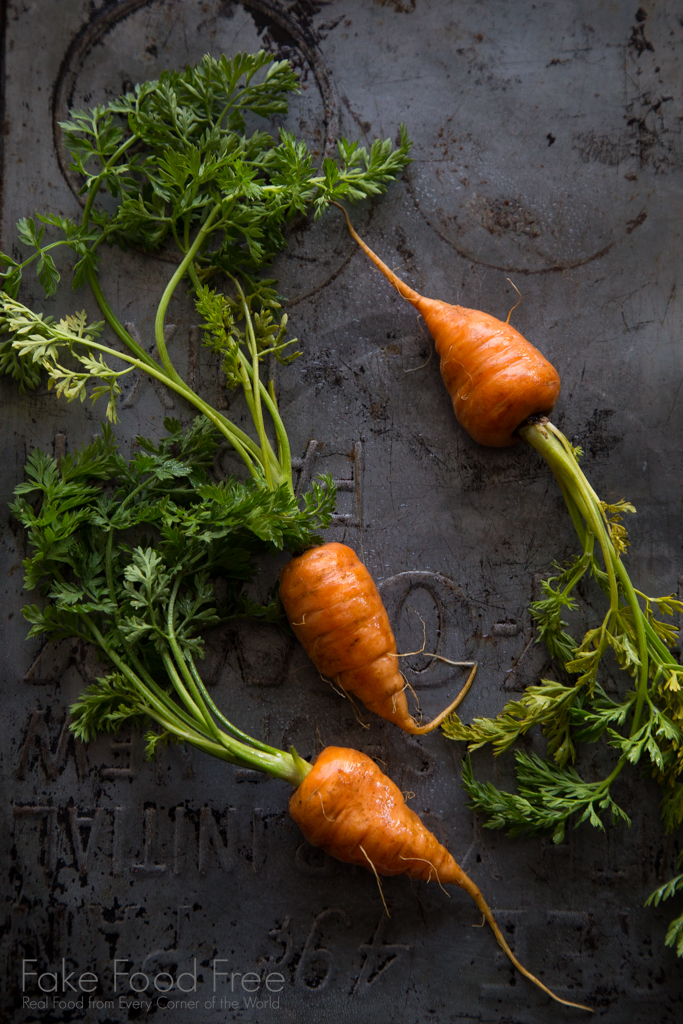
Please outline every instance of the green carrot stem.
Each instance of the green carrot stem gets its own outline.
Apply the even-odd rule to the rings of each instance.
[[[152,709],[144,708],[145,713],[178,739],[193,745],[204,752],[242,768],[260,771],[288,782],[295,787],[299,786],[312,766],[297,755],[281,752],[276,759],[264,754],[258,754],[249,748],[238,749],[242,745],[224,746],[212,740],[205,738],[193,730],[185,728],[174,721],[159,714]]]
[[[606,530],[598,500],[575,459],[553,435],[550,430],[551,424],[547,422],[525,425],[520,430],[521,436],[541,454],[557,478],[561,479],[565,489],[571,496],[582,516],[599,541],[610,585],[611,606],[615,610],[618,606],[618,592],[615,567],[616,553]]]
[[[680,662],[676,661],[672,653],[665,645],[654,629],[651,623],[645,618],[645,631],[650,643],[659,656],[662,667],[670,667],[681,670]]]
[[[102,181],[111,167],[126,151],[138,138],[134,133],[127,139],[125,139],[104,165],[100,173],[91,184],[82,217],[82,223],[85,228],[88,225],[92,206]]]
[[[126,354],[106,346],[80,339],[76,339],[89,348],[93,348],[128,362],[159,380],[193,405],[211,419],[207,410],[213,414],[212,420],[235,448],[242,454],[241,447],[259,460],[260,452],[258,446],[248,435],[224,416],[209,406],[180,378],[174,380],[164,373],[159,365],[135,340],[124,328],[107,303],[96,276],[92,274],[89,280],[101,311],[117,335],[137,357],[137,361],[132,360]],[[73,342],[74,338],[52,327],[52,334],[67,342]],[[146,365],[140,367],[140,361]]]
[[[264,752],[251,745],[241,742],[221,732],[219,742],[202,734],[205,727],[203,719],[197,713],[195,723],[189,728],[178,714],[183,710],[174,704],[172,710],[165,706],[138,678],[114,650],[109,647],[96,625],[90,620],[88,624],[94,638],[112,661],[133,685],[142,698],[145,712],[176,736],[216,756],[248,768],[261,771],[289,782],[295,786],[299,786],[305,775],[291,754],[271,748],[275,753]],[[166,653],[164,660],[173,682],[182,686],[170,656]],[[248,737],[251,744],[255,742]]]
[[[217,203],[208,214],[193,242],[166,286],[158,307],[155,322],[155,339],[161,361],[169,377],[178,383],[184,383],[173,366],[167,352],[164,335],[164,323],[166,312],[172,296],[176,288],[191,265],[196,254],[209,234],[211,225],[221,209],[221,203]]]
[[[624,754],[619,759],[613,771],[604,779],[600,788],[600,792],[606,792],[610,787],[612,783],[618,776],[628,761],[628,757]]]
[[[259,387],[261,399],[268,410],[272,420],[278,446],[278,456],[276,461],[278,465],[281,479],[287,484],[289,490],[293,495],[293,487],[291,457],[291,449],[287,433],[280,415],[274,388],[274,382],[270,380],[267,387],[259,380]]]
[[[131,659],[134,671],[124,672],[125,663],[112,657],[112,649],[103,643],[101,635],[88,616],[82,615],[94,641],[100,644],[105,653],[133,685],[140,698],[152,702],[158,713],[168,716],[173,716],[187,726],[191,728],[197,728],[197,720],[186,712],[177,702],[172,699],[171,695],[152,679],[144,668],[135,658]]]
[[[563,479],[556,476],[556,478],[580,542],[585,552],[589,536],[594,539],[594,535],[588,533],[580,512],[571,493],[567,488]]]
[[[307,773],[302,771],[290,754],[283,751],[272,754],[257,749],[250,744],[248,745],[221,732],[219,749],[224,750],[234,759],[238,759],[240,764],[244,767],[264,772],[274,777],[288,781],[293,785],[298,787]]]
[[[178,724],[181,708],[173,704],[173,711],[151,691],[108,644],[95,624],[88,615],[83,615],[94,639],[113,663],[132,684],[142,698],[143,703],[150,706],[150,716],[175,735],[209,752],[245,767],[261,771],[289,782],[298,787],[306,774],[290,754],[275,748],[270,748],[272,752],[262,751],[256,747],[256,741],[243,734],[249,745],[220,732],[219,742],[202,734],[207,729],[203,717],[195,705],[191,715],[196,720],[189,731],[184,721]],[[170,678],[178,692],[182,694],[184,688],[169,654],[165,652],[162,656]],[[186,690],[184,698],[189,707],[192,703]]]
[[[251,768],[251,765],[235,756],[217,742],[207,739],[193,729],[182,726],[175,722],[170,718],[161,715],[151,708],[143,707],[143,712],[163,727],[167,731],[180,740],[184,741],[208,754],[243,768]]]
[[[555,475],[562,479],[564,487],[574,500],[589,529],[593,532],[599,541],[610,583],[611,611],[614,616],[619,610],[619,597],[617,587],[617,577],[622,587],[626,601],[632,613],[640,662],[638,670],[637,701],[631,731],[631,736],[637,731],[644,702],[647,694],[649,674],[649,656],[645,625],[646,621],[629,577],[608,534],[604,514],[597,497],[580,468],[568,442],[557,428],[546,419],[538,423],[526,423],[520,429],[521,436],[543,456]],[[605,627],[603,623],[603,639]]]
[[[220,723],[231,732],[235,737],[244,741],[250,744],[257,749],[272,754],[280,754],[280,750],[251,737],[230,722],[220,710],[214,702],[198,672],[191,656],[188,653],[187,662],[196,684],[202,695],[204,700]]]
[[[217,412],[192,391],[182,381],[178,382],[172,379],[153,361],[143,353],[145,357],[144,361],[90,339],[75,337],[50,325],[50,332],[56,338],[68,344],[83,344],[86,348],[109,355],[128,363],[131,367],[140,369],[161,382],[191,403],[210,420],[238,452],[249,469],[252,476],[259,480],[259,475],[254,465],[254,461],[261,462],[261,451],[251,438],[229,420]],[[21,348],[21,342],[15,342],[14,347]]]
[[[578,562],[575,570],[564,589],[563,594],[566,596],[570,595],[577,583],[583,576],[590,565],[592,554],[584,550],[584,554]]]
[[[263,462],[266,481],[269,487],[273,487],[270,456],[274,457],[266,431],[262,412],[259,370],[259,355],[250,311],[241,285],[233,278],[240,297],[245,319],[247,341],[252,361],[251,368],[251,400],[250,407],[264,456]],[[249,390],[245,388],[245,394]]]
[[[269,458],[277,464],[278,479],[282,474],[266,436],[267,451],[263,452],[249,436],[224,416],[206,404],[186,383],[173,368],[163,341],[163,356],[157,339],[157,345],[166,373],[160,377],[160,367],[131,336],[120,323],[107,303],[95,276],[92,272],[89,279],[99,305],[111,327],[140,361],[145,363],[144,370],[183,397],[210,418],[219,428],[246,463],[252,476],[259,478],[248,456],[253,456],[263,469],[265,477]],[[279,443],[283,435],[289,453],[289,443],[281,421],[278,415],[274,421]],[[124,354],[103,346],[82,342],[119,358],[129,360]],[[193,267],[190,263],[190,274],[196,286],[200,284]],[[289,475],[285,472],[285,479],[291,487],[291,454],[289,460]],[[214,416],[209,416],[209,408]]]
[[[54,248],[71,244],[65,239],[59,239],[39,249],[24,261],[20,262],[13,262],[8,265],[10,269],[18,269],[22,270],[28,266],[37,259],[44,253]],[[7,273],[2,273],[0,277],[5,277]]]
[[[646,621],[641,609],[631,581],[622,562],[618,560],[616,567],[619,578],[633,613],[639,649],[641,653],[641,661],[637,691],[637,698],[630,732],[630,736],[634,735],[638,728],[643,707],[647,695],[649,676],[648,653],[645,625]]]
[[[264,429],[262,416],[255,400],[251,377],[251,366],[249,361],[240,350],[239,354],[239,374],[244,395],[250,414],[259,434],[261,461],[267,486],[272,490],[274,486],[273,479],[273,468],[279,479],[279,466],[276,462],[274,454]]]
[[[251,376],[256,382],[250,407],[261,445],[260,449],[249,436],[220,414],[213,410],[197,396],[176,371],[168,354],[164,336],[164,320],[171,297],[184,274],[188,272],[196,288],[200,283],[193,264],[194,257],[210,232],[211,225],[222,206],[217,204],[210,212],[180,264],[168,283],[160,301],[155,320],[155,340],[165,374],[161,377],[159,366],[122,325],[107,302],[96,275],[92,268],[88,270],[88,280],[99,307],[110,326],[139,362],[133,362],[122,353],[94,343],[82,342],[88,346],[130,362],[133,368],[141,368],[183,397],[215,422],[245,462],[252,476],[258,479],[258,474],[249,457],[254,457],[260,465],[268,486],[272,488],[284,480],[291,492],[291,455],[288,438],[275,404],[258,377],[258,356],[253,328],[243,292],[240,287],[247,323],[247,333],[252,359]],[[284,467],[278,462],[266,433],[261,406],[262,398],[272,415],[279,449],[284,452],[286,461]],[[278,477],[274,481],[273,469]]]
[[[285,482],[293,494],[291,478],[291,457],[289,443],[283,423],[267,389],[259,379],[254,382],[253,365],[240,350],[239,354],[240,366],[240,374],[246,399],[254,422],[260,421],[264,428],[260,435],[261,449],[265,453],[264,464],[269,463],[275,475],[275,485]],[[265,429],[261,407],[261,401],[267,406],[273,420],[279,452],[285,451],[287,460],[284,464],[280,458],[276,456]],[[255,395],[257,391],[261,400],[257,403]]]
[[[267,394],[270,399],[271,403],[268,407],[272,417],[273,416],[278,446],[278,460],[285,471],[291,487],[291,453],[288,439],[286,432],[278,430],[278,421],[283,428],[277,404],[274,381],[269,379],[267,389]],[[277,413],[277,422],[272,411],[273,407]],[[284,445],[283,438],[280,433],[284,433]]]
[[[189,669],[176,637],[175,632],[175,604],[179,587],[183,577],[182,574],[178,574],[174,583],[167,607],[167,627],[168,639],[176,665],[180,670],[190,691],[194,703],[199,710],[207,728],[218,740],[219,731]]]
[[[204,726],[209,732],[214,732],[206,721],[204,716],[201,710],[188,691],[168,650],[162,652],[162,658],[167,674],[173,685],[178,695],[185,705],[191,716]]]
[[[119,627],[120,623],[120,612],[116,598],[113,577],[112,553],[114,530],[109,530],[105,555],[105,570],[110,598],[115,607],[114,617],[118,634],[125,649],[130,662],[141,681],[147,685],[159,700],[163,702],[167,708],[176,710],[187,724],[192,725],[194,719],[186,715],[185,711],[173,703],[166,692],[159,686],[139,660]],[[145,484],[141,484],[124,498],[121,507],[125,506],[142,488]],[[215,729],[215,725],[209,716],[208,727]]]
[[[149,366],[158,367],[158,365],[123,326],[113,312],[105,297],[94,270],[89,268],[87,274],[88,281],[95,298],[102,313],[116,335],[120,338],[139,360]]]
[[[115,650],[108,645],[105,639],[96,625],[88,615],[80,616],[86,623],[95,641],[102,649],[112,662],[133,686],[136,691],[145,701],[150,703],[160,715],[167,717],[176,711],[182,711],[174,703],[169,706],[168,701],[161,698],[149,687],[143,683],[132,669],[123,661]]]

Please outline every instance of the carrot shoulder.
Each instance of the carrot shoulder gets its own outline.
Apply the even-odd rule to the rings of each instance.
[[[406,683],[400,671],[396,643],[385,608],[370,573],[350,547],[339,543],[329,543],[311,549],[294,558],[285,566],[280,579],[280,596],[292,628],[319,672],[332,680],[346,692],[355,695],[372,712],[413,734],[423,734],[436,728],[458,704],[469,688],[474,672],[453,703],[431,722],[420,726],[409,713],[405,691]]]
[[[535,347],[510,325],[486,313],[422,296],[400,280],[366,244],[355,231],[345,210],[341,206],[351,235],[375,265],[404,297],[421,313],[433,338],[440,361],[441,374],[451,399],[456,417],[474,440],[486,446],[505,447],[518,442],[517,430],[530,416],[550,414],[560,394],[560,379],[556,370]]]
[[[457,885],[470,895],[493,930],[499,944],[520,972],[555,1000],[566,1005],[591,1010],[586,1006],[561,999],[524,968],[511,951],[478,887],[462,870],[451,855],[407,805],[399,789],[368,756],[352,749],[329,747],[321,752],[311,770],[291,796],[289,804],[290,814],[308,841],[342,862],[360,865],[385,877],[404,874],[411,878]]]

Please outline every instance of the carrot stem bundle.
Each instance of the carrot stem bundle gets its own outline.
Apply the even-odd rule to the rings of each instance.
[[[490,742],[499,755],[535,725],[542,725],[555,763],[518,751],[515,756],[519,795],[505,793],[475,781],[468,761],[462,779],[473,806],[489,814],[488,828],[508,828],[512,835],[552,831],[554,842],[561,842],[570,816],[603,829],[601,815],[610,812],[613,821],[631,821],[611,797],[611,786],[627,764],[636,764],[644,754],[649,757],[653,773],[663,787],[662,815],[669,832],[681,821],[683,714],[680,692],[683,668],[668,648],[676,643],[677,629],[655,617],[654,610],[667,614],[683,611],[683,603],[670,596],[651,599],[634,588],[622,560],[628,541],[621,520],[623,513],[636,511],[624,501],[611,505],[601,502],[578,465],[578,452],[552,423],[542,419],[522,425],[520,436],[543,456],[557,480],[584,550],[559,575],[543,582],[544,598],[531,604],[542,640],[568,673],[579,675],[571,687],[547,679],[527,688],[521,699],[508,703],[495,719],[476,719],[467,727],[453,714],[442,727],[449,738],[468,742],[470,751]],[[561,610],[574,607],[573,591],[587,572],[593,575],[610,600],[602,624],[589,630],[578,644],[566,632]],[[575,741],[594,741],[605,734],[620,755],[608,776],[595,782],[585,783],[568,764],[576,758]],[[597,680],[601,658],[611,648],[620,666],[634,678],[635,688],[619,701],[609,699]],[[604,566],[598,564],[594,549],[597,540]]]

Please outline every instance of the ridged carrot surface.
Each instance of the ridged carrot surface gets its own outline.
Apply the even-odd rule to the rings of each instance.
[[[280,596],[292,628],[309,656],[322,675],[331,679],[345,691],[358,697],[368,709],[413,734],[423,734],[436,728],[461,700],[472,677],[452,704],[427,725],[418,725],[409,712],[405,692],[406,683],[400,672],[396,643],[385,608],[370,573],[350,547],[339,543],[329,543],[309,550],[291,560],[282,571],[280,582]]]
[[[451,855],[407,805],[400,790],[367,755],[352,749],[328,747],[317,757],[311,770],[290,797],[289,808],[290,814],[310,843],[344,862],[363,866],[379,875],[391,876],[405,874],[411,878],[457,885],[470,895],[491,927],[501,947],[520,972],[559,1002],[584,1009],[591,1009],[559,998],[522,966],[511,951],[478,887],[462,870]]]
[[[535,347],[510,325],[484,312],[424,297],[400,280],[366,244],[355,230],[342,206],[351,235],[375,265],[404,297],[421,313],[432,336],[440,359],[441,374],[451,399],[457,419],[474,440],[483,445],[499,447],[509,446],[520,440],[515,431],[531,416],[550,414],[560,394],[560,379],[556,370]]]

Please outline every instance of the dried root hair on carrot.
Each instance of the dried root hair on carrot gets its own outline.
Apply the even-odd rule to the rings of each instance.
[[[510,278],[506,278],[506,279],[517,293],[519,297],[518,301],[510,310],[506,319],[505,323],[509,325],[511,315],[514,310],[521,304],[522,300],[522,294],[514,283]]]
[[[387,917],[391,917],[383,891],[380,878],[376,868],[372,861],[361,844],[359,848],[367,860],[374,874]]]

